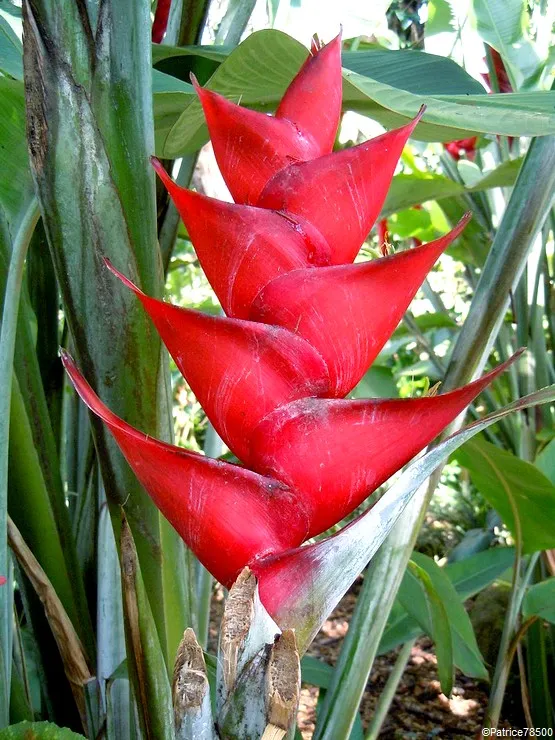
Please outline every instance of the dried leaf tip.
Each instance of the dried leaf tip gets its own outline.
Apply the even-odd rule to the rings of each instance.
[[[257,583],[256,578],[249,568],[245,567],[241,572],[231,589],[226,604],[221,627],[221,644],[220,649],[223,660],[223,675],[225,686],[229,688],[233,686],[236,678],[239,652],[243,649],[246,640],[254,617],[255,597]]]
[[[286,629],[277,639],[271,650],[267,674],[267,686],[268,720],[270,724],[287,732],[296,714],[300,693],[301,674],[299,654],[294,629]]]
[[[179,645],[175,663],[172,685],[172,699],[176,726],[180,725],[185,714],[191,710],[200,709],[209,689],[203,652],[197,640],[194,632],[191,628],[187,628]]]

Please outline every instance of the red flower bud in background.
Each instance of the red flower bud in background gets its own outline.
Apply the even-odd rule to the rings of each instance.
[[[219,434],[247,468],[216,461],[155,440],[124,423],[104,406],[65,353],[62,359],[77,390],[86,403],[106,423],[132,468],[154,501],[206,567],[228,587],[244,566],[297,546],[344,518],[382,483],[434,439],[504,367],[467,386],[445,395],[424,398],[345,400],[384,346],[434,262],[465,226],[468,215],[448,234],[433,242],[370,262],[352,263],[380,211],[402,149],[424,111],[405,126],[347,150],[331,153],[341,111],[340,37],[319,50],[316,46],[285,94],[274,117],[250,111],[197,86],[220,167],[237,204],[223,203],[176,186],[155,159],[154,166],[166,185],[184,221],[200,261],[228,316],[212,317],[149,297],[107,262],[109,268],[138,297]]]
[[[5,584],[6,582],[6,578],[4,576],[0,576],[0,586],[6,585]]]
[[[158,0],[157,2],[155,15],[152,27],[152,32],[151,36],[154,43],[161,43],[165,34],[167,28],[171,6],[171,0]]]
[[[472,137],[460,140],[455,140],[444,145],[446,150],[457,162],[462,156],[466,156],[469,160],[473,161],[475,157],[477,137]]]

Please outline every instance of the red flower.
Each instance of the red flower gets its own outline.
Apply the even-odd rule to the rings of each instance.
[[[157,505],[204,564],[227,587],[243,567],[265,555],[282,553],[338,522],[433,439],[503,368],[455,392],[427,398],[344,400],[378,355],[436,260],[467,223],[467,215],[452,232],[431,243],[370,262],[352,264],[381,209],[401,151],[423,112],[407,125],[351,149],[331,153],[340,113],[341,93],[340,39],[313,51],[286,92],[274,118],[247,110],[198,87],[218,161],[237,204],[223,203],[176,186],[155,159],[154,166],[165,183],[185,223],[201,263],[228,316],[214,317],[171,305],[147,296],[108,263],[113,273],[135,292],[219,434],[247,468],[220,462],[157,441],[129,426],[105,407],[65,353],[61,357],[82,399],[105,421],[134,471]]]
[[[457,162],[462,156],[466,155],[467,158],[472,161],[475,157],[477,137],[470,137],[470,138],[452,141],[444,145],[444,147]]]

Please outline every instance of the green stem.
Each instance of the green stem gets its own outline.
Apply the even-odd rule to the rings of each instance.
[[[520,631],[517,633],[521,605],[524,597],[526,588],[531,578],[539,557],[539,553],[534,553],[531,557],[524,575],[520,580],[520,572],[522,564],[522,550],[519,537],[516,542],[511,594],[503,629],[494,673],[488,706],[484,720],[484,727],[497,727],[499,720],[508,679],[517,644],[515,633],[520,637]]]
[[[415,640],[412,640],[404,644],[398,655],[394,666],[389,676],[386,684],[379,698],[378,703],[373,716],[369,725],[365,740],[378,740],[383,723],[388,713],[400,681],[411,655]]]
[[[8,456],[11,392],[17,321],[22,280],[26,254],[39,217],[38,202],[33,198],[23,215],[13,243],[5,291],[0,338],[0,378],[3,378],[3,390],[0,394],[0,575],[8,575],[7,513]],[[11,665],[11,639],[12,605],[13,593],[9,587],[0,588],[0,648],[2,655],[2,664],[0,668],[0,727],[7,725],[9,717],[9,700]]]

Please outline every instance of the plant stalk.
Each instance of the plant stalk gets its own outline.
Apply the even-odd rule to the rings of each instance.
[[[11,391],[18,311],[25,259],[32,235],[39,218],[38,202],[33,198],[23,214],[13,243],[5,292],[0,337],[0,378],[4,379],[2,391],[0,395],[0,575],[8,575],[8,555],[7,532],[8,520],[7,507],[8,463]],[[9,713],[10,680],[12,659],[11,640],[12,608],[13,595],[9,579],[6,586],[0,589],[0,646],[2,661],[0,671],[0,728],[8,724]]]

